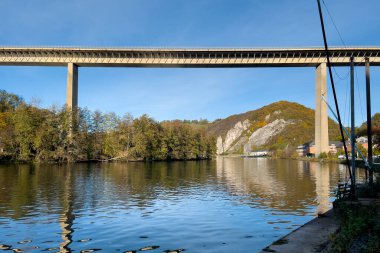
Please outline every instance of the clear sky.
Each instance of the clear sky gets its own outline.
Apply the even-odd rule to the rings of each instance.
[[[75,46],[98,47],[243,47],[247,48],[323,46],[316,0],[170,0],[20,0],[0,0],[0,46]],[[154,68],[79,68],[79,105],[93,110],[98,109],[105,112],[113,111],[120,115],[128,112],[136,117],[146,113],[158,120],[171,119],[195,119],[204,118],[212,120],[258,108],[278,100],[290,100],[314,108],[315,100],[314,94],[315,72],[313,68],[249,68],[227,69],[176,69]],[[0,88],[21,95],[26,101],[39,100],[42,107],[65,104],[66,72],[64,67],[0,67]],[[380,46],[380,0],[324,0],[347,46]],[[349,81],[347,77],[348,68],[338,68],[337,71],[344,80],[335,75],[343,118],[347,123],[348,107],[347,93]],[[356,115],[359,122],[365,120],[365,87],[364,70],[357,67],[357,105]],[[373,111],[380,112],[380,99],[376,99],[380,91],[380,68],[372,67]],[[343,45],[324,7],[328,40],[331,47]],[[333,103],[331,91],[329,101]]]

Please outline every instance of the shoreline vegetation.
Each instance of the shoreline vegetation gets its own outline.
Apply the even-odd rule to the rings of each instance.
[[[136,119],[128,113],[121,117],[113,113],[103,113],[99,111],[91,111],[86,108],[77,108],[73,110],[62,107],[53,106],[48,109],[43,109],[32,103],[27,103],[17,95],[0,90],[0,162],[73,163],[79,162],[150,161],[179,161],[212,159],[216,154],[217,145],[216,136],[223,136],[223,131],[227,131],[234,122],[229,119],[237,116],[245,118],[251,113],[251,121],[256,123],[255,117],[268,119],[271,114],[293,121],[295,116],[294,111],[307,115],[308,122],[306,129],[303,120],[298,124],[292,124],[292,133],[299,137],[299,129],[303,129],[301,139],[305,140],[312,137],[311,131],[312,125],[312,110],[305,108],[301,105],[284,101],[275,103],[256,110],[212,122],[205,120],[175,120],[159,122],[145,114]],[[264,146],[254,147],[254,150],[264,148],[272,153],[272,158],[302,160],[306,161],[339,163],[338,154],[324,154],[317,158],[299,157],[296,151],[296,147],[300,141],[296,138],[286,139],[289,128],[283,133],[275,135]],[[375,114],[373,121],[375,127],[374,144],[378,145],[380,133],[380,114]],[[241,156],[244,150],[238,149],[226,156]],[[364,123],[358,130],[358,134],[363,135],[366,127]],[[309,132],[308,137],[304,134]],[[362,153],[366,153],[363,148]]]
[[[60,108],[54,107],[45,110],[34,105],[25,103],[19,96],[0,90],[0,161],[17,162],[34,162],[61,163],[114,161],[118,160],[133,161],[161,161],[184,160],[196,160],[211,159],[215,152],[215,138],[206,132],[208,120],[178,120],[157,122],[147,114],[135,119],[129,114],[120,117],[113,113],[103,113],[99,111],[92,112],[86,108],[78,108],[74,110],[68,110],[64,107]]]

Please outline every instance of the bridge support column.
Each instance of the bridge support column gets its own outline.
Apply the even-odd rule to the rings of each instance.
[[[328,125],[328,121],[327,104],[323,101],[322,96],[327,100],[327,94],[326,71],[326,63],[321,63],[323,64],[318,65],[316,69],[316,97],[315,120],[315,156],[317,157],[323,152],[329,153],[329,144]]]
[[[77,108],[78,104],[78,66],[73,63],[68,63],[67,82],[67,86],[66,103],[66,107],[69,109]]]

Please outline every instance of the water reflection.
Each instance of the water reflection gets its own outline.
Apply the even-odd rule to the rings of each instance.
[[[61,235],[62,241],[60,244],[60,253],[71,253],[70,245],[72,242],[72,238],[74,230],[72,227],[74,223],[75,216],[73,212],[73,202],[72,185],[71,187],[72,181],[72,175],[71,170],[66,170],[67,174],[63,180],[64,180],[62,196],[62,209],[63,213],[60,215],[59,222],[62,231]]]
[[[311,163],[302,161],[280,160],[276,160],[263,158],[253,159],[227,158],[219,158],[216,160],[218,177],[226,181],[227,188],[236,194],[253,197],[247,200],[251,204],[256,205],[264,205],[282,211],[292,211],[304,213],[311,204],[317,206],[316,212],[324,212],[331,208],[330,198],[332,187],[334,188],[340,176],[340,172],[337,164],[329,164]]]
[[[337,164],[324,164],[285,160],[229,158],[219,158],[213,161],[160,163],[123,163],[59,165],[0,165],[0,244],[13,249],[18,248],[25,251],[56,250],[63,252],[86,252],[104,249],[108,251],[136,251],[151,247],[153,252],[169,252],[173,249],[184,249],[188,252],[238,252],[259,250],[270,242],[312,218],[318,212],[323,212],[331,207],[330,198],[337,182],[344,179],[344,170]],[[29,241],[20,245],[19,241]]]
[[[315,179],[316,188],[315,192],[316,192],[317,212],[320,213],[324,213],[331,208],[331,204],[329,200],[330,198],[330,166],[327,164],[311,163],[310,165],[309,163],[311,175],[314,175]]]

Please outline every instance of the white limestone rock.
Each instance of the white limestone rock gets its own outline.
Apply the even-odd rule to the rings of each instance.
[[[241,135],[235,144],[229,149],[229,152],[234,153],[238,152],[241,148],[242,146],[243,148],[248,141],[248,135],[247,137],[244,133],[244,135]]]
[[[221,155],[220,154],[224,153],[223,142],[223,140],[221,136],[218,136],[217,141],[217,155]]]
[[[235,126],[228,131],[224,140],[224,142],[221,136],[220,135],[217,139],[217,154],[221,154],[228,151],[231,147],[238,139],[242,134],[245,131],[249,128],[251,124],[250,123],[248,119],[242,122],[240,121],[235,124]]]
[[[244,148],[244,152],[247,153],[251,151],[251,147],[254,146],[262,146],[266,144],[267,144],[271,137],[272,137],[278,134],[283,130],[284,130],[286,126],[294,123],[291,121],[286,121],[283,119],[277,119],[272,122],[261,128],[260,128],[254,132],[253,132],[248,141],[245,145]]]

